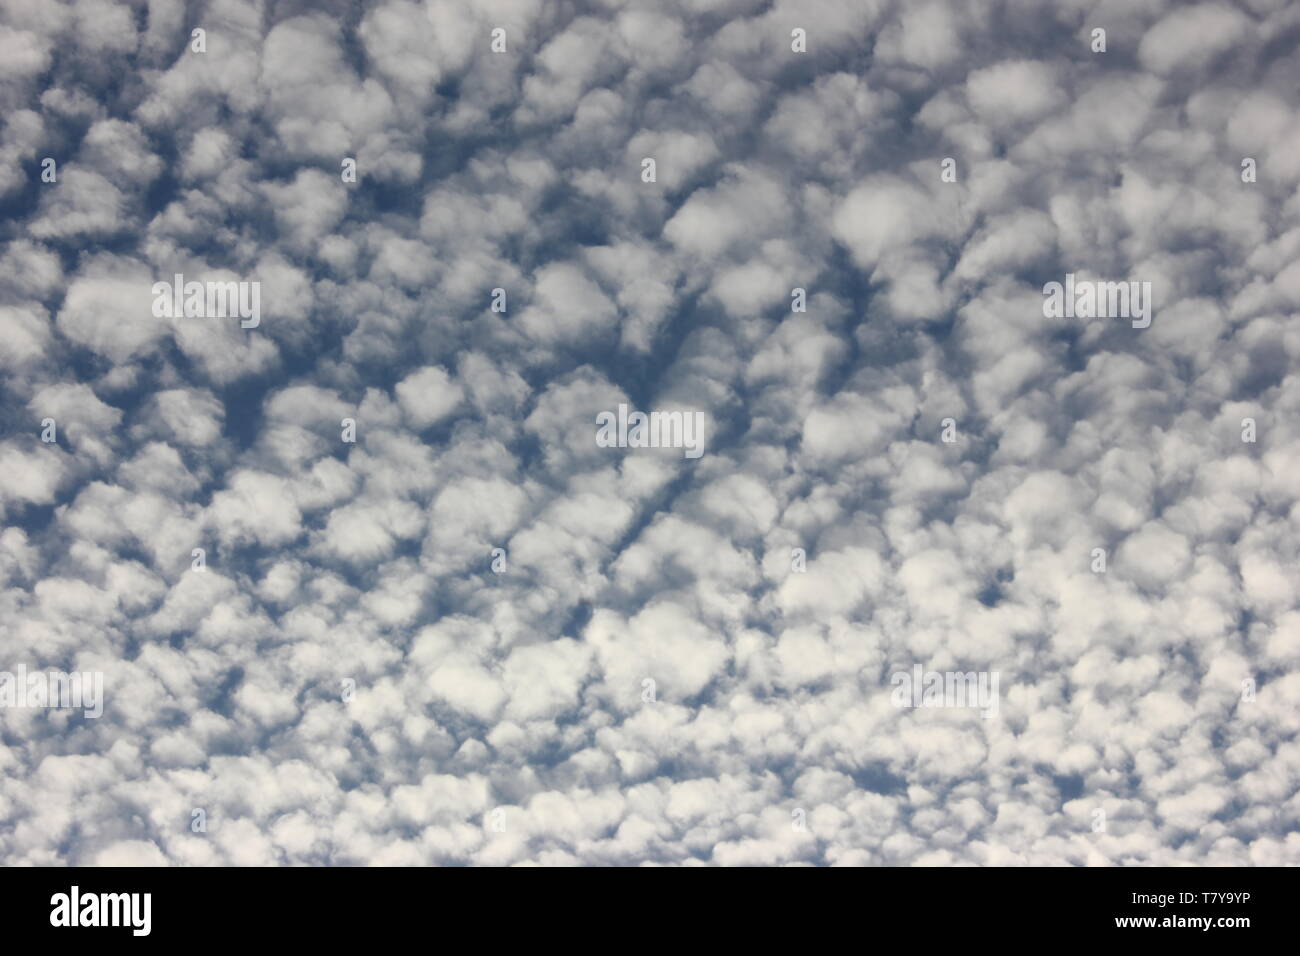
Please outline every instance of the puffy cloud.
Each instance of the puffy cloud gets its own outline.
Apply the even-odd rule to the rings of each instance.
[[[428,367],[408,375],[395,387],[398,401],[411,425],[418,430],[426,428],[450,415],[464,399],[464,390],[454,382],[444,369],[437,367]]]

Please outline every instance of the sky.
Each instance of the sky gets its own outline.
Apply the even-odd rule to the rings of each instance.
[[[102,675],[103,712],[0,701],[0,863],[7,865],[1300,865],[1300,6],[1285,0],[764,0],[323,2],[0,0],[0,672]],[[622,407],[702,423],[702,453],[597,441],[597,419]],[[175,278],[257,284],[260,315],[169,314],[154,289]],[[1116,283],[1150,313],[1047,307],[1049,284]],[[921,690],[953,673],[980,680],[979,701]]]

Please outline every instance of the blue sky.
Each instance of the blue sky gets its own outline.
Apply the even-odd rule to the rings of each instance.
[[[0,0],[0,670],[102,672],[105,713],[0,706],[0,863],[19,864],[325,865],[1279,865],[1300,863],[1300,593],[1300,376],[1299,8],[1282,0],[1200,3],[877,0],[295,4]],[[597,416],[619,407],[704,416],[705,452],[597,445]],[[154,315],[151,286],[178,273],[195,282],[258,282],[261,318]],[[1087,283],[1150,283],[1153,321],[1048,314],[1043,287],[1070,274]],[[898,707],[891,680],[921,673],[998,675],[996,712],[942,695],[929,706]]]

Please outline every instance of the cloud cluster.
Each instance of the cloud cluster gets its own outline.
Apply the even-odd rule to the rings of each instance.
[[[51,708],[0,708],[0,860],[7,864],[818,864],[1300,864],[1300,110],[1300,9],[1284,0],[1125,3],[1108,0],[669,0],[559,4],[514,0],[293,4],[0,0],[0,241],[0,666],[104,673],[102,718]],[[620,406],[706,415],[705,455],[596,445],[596,415]],[[1153,323],[1047,316],[1041,288],[1070,274],[1096,282],[1151,282]],[[150,287],[174,277],[261,284],[261,321],[154,314]],[[895,706],[890,676],[913,669],[1000,674],[1000,711]]]

